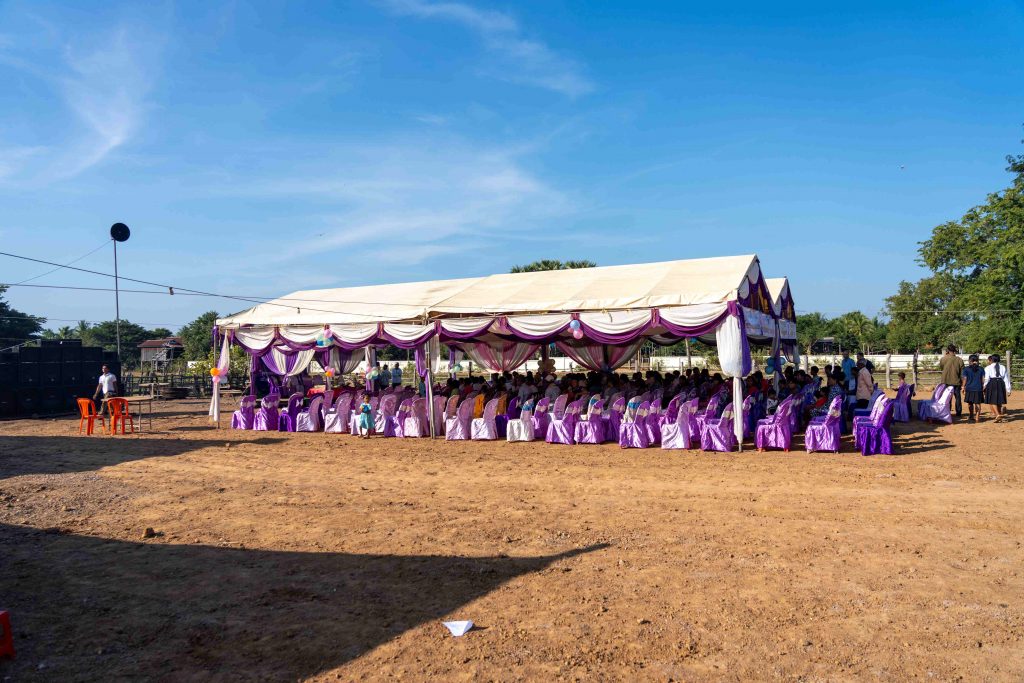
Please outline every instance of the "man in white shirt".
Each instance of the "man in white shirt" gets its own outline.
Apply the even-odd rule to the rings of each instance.
[[[392,387],[398,387],[402,385],[402,372],[397,362],[392,365],[391,376]]]
[[[102,399],[112,398],[118,396],[118,378],[112,373],[111,373],[108,366],[104,363],[102,370],[94,396],[94,401],[98,401]]]

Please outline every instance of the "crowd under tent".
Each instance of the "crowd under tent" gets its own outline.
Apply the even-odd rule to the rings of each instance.
[[[612,371],[631,359],[647,339],[663,346],[694,338],[716,346],[723,373],[732,378],[735,405],[742,401],[741,378],[751,371],[750,343],[779,346],[783,324],[790,331],[784,308],[792,305],[787,282],[774,297],[755,254],[578,269],[505,274],[449,280],[299,291],[217,320],[214,335],[223,339],[221,362],[226,370],[228,344],[237,344],[277,376],[303,373],[315,356],[320,365],[342,375],[353,371],[361,359],[373,362],[375,348],[390,345],[415,351],[417,371],[430,388],[439,360],[440,343],[464,352],[482,367],[494,372],[513,371],[538,353],[546,359],[551,343],[589,371]],[[735,430],[742,443],[742,411],[736,411]]]

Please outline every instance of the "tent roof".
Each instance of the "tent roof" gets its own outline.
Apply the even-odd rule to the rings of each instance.
[[[319,290],[302,290],[216,321],[220,326],[322,324],[422,321],[426,318],[577,311],[650,309],[656,307],[719,303],[734,301],[762,278],[757,255],[745,255],[580,269],[491,275],[486,277]]]

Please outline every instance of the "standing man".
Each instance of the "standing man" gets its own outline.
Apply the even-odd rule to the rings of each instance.
[[[119,387],[118,378],[110,370],[108,365],[104,364],[102,367],[102,372],[93,398],[94,402],[115,397],[119,395],[118,391]],[[106,404],[101,404],[101,413]]]
[[[382,391],[390,387],[392,377],[387,365],[386,363],[378,367],[378,377],[377,381],[378,385],[378,391]]]
[[[953,394],[955,401],[955,411],[958,418],[962,415],[962,405],[961,388],[964,365],[963,361],[957,354],[957,348],[951,344],[945,350],[943,357],[940,360],[941,382],[953,388]]]
[[[873,378],[866,365],[866,361],[862,358],[857,364],[858,370],[856,378],[856,408],[863,409],[868,407],[871,397],[874,392],[874,385]]]
[[[392,387],[398,387],[402,385],[402,372],[397,362],[392,365],[391,376]]]
[[[873,374],[874,370],[874,366],[872,362],[865,357],[864,353],[859,351],[857,354],[857,362],[864,361],[867,368]]]

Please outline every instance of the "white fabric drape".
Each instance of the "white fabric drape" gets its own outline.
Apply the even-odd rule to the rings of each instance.
[[[543,315],[520,315],[507,317],[507,325],[512,333],[518,333],[534,337],[549,336],[570,323],[571,314],[545,314]],[[495,332],[501,324],[500,322],[491,327]]]
[[[256,328],[240,328],[235,331],[234,335],[237,341],[249,349],[256,351],[262,351],[271,345],[275,339],[275,328],[271,327],[260,327]]]
[[[363,323],[361,324],[350,324],[335,326],[330,326],[333,336],[339,340],[348,344],[357,345],[361,345],[372,339],[377,335],[378,329],[377,323]]]
[[[745,366],[743,336],[739,317],[735,315],[729,315],[716,331],[716,342],[721,368],[726,375],[734,377],[743,377]]]
[[[306,370],[314,356],[315,350],[311,349],[299,351],[290,351],[287,347],[279,346],[271,349],[270,353],[276,366],[282,369],[287,368],[287,358],[292,355],[296,356],[295,364],[291,370],[286,372],[283,376],[289,377],[298,375]]]
[[[384,323],[383,328],[385,332],[403,342],[411,342],[417,340],[429,331],[433,329],[432,325],[409,324],[395,323]]]
[[[219,372],[219,377],[223,378],[227,377],[230,366],[230,342],[228,336],[225,335],[219,357],[216,366]],[[212,422],[219,423],[219,381],[214,381],[209,415]]]
[[[630,332],[650,322],[652,315],[652,310],[633,311],[582,312],[579,316],[581,322],[599,332],[609,334],[622,334]]]
[[[458,319],[448,319],[440,321],[442,330],[455,334],[468,334],[480,331],[482,329],[487,327],[492,323],[492,319],[488,318],[462,318]]]
[[[363,360],[355,351],[346,353],[337,347],[333,347],[329,349],[328,359],[328,365],[334,372],[336,376],[348,375],[354,372]],[[344,362],[341,361],[344,354],[345,356]]]
[[[721,316],[728,307],[728,303],[715,303],[676,307],[667,307],[659,309],[660,318],[674,325],[689,327],[697,327],[708,323]]]
[[[314,343],[317,338],[324,333],[324,327],[321,325],[287,325],[279,328],[279,332],[281,337],[289,341],[299,344],[307,344]]]

